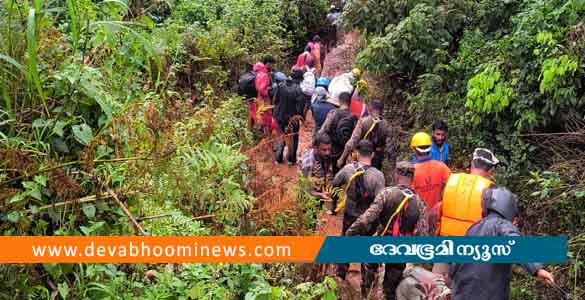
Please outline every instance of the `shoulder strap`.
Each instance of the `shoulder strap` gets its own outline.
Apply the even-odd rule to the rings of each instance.
[[[364,136],[363,140],[364,139],[367,139],[368,137],[375,128],[380,121],[381,120],[375,119],[374,118],[373,123],[368,130]]]
[[[401,211],[407,204],[409,199],[413,197],[415,195],[412,191],[404,189],[400,189],[404,197],[402,199],[400,203],[397,208],[392,215],[391,215],[386,224],[383,231],[381,233],[379,232],[374,235],[375,236],[384,236],[387,232],[392,222]]]
[[[344,194],[341,198],[335,210],[338,214],[345,206],[345,204],[349,188],[354,181],[359,177],[365,174],[365,173],[369,167],[370,166],[361,166],[356,169],[356,170],[349,179],[344,189]]]

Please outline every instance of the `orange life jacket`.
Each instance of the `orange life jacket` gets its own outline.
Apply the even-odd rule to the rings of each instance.
[[[494,183],[493,182],[481,176],[461,173],[450,175],[444,190],[442,205],[442,213],[441,217],[439,235],[444,236],[464,236],[471,225],[482,218],[482,194],[484,190]]]

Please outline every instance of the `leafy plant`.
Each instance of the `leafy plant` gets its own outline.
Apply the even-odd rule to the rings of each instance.
[[[28,1],[7,0],[0,5],[0,148],[0,202],[0,229],[4,235],[130,235],[134,232],[127,215],[112,198],[112,192],[149,233],[156,235],[179,235],[240,234],[239,219],[252,209],[254,198],[242,187],[249,180],[246,159],[240,150],[255,142],[247,126],[247,108],[230,88],[241,72],[266,54],[272,54],[285,64],[292,48],[300,47],[324,22],[328,1],[250,0],[206,1],[92,1],[88,0]],[[292,280],[281,286],[273,286],[266,281],[268,275],[261,265],[179,265],[175,269],[143,265],[46,264],[30,266],[0,266],[1,299],[35,299],[55,297],[69,299],[242,299],[252,290],[271,290],[277,295],[289,297]]]
[[[496,66],[492,65],[487,65],[483,71],[470,79],[468,83],[468,88],[466,106],[468,108],[479,113],[489,114],[501,112],[509,106],[514,93],[513,89],[506,84]],[[480,120],[476,119],[477,123]]]

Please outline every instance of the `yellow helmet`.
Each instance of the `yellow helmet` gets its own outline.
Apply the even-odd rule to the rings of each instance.
[[[361,79],[357,81],[356,87],[358,91],[359,92],[367,92],[368,90],[368,84],[365,80]]]
[[[358,78],[361,77],[362,71],[358,68],[354,68],[352,71],[352,72],[354,75],[354,76]]]
[[[417,150],[421,152],[427,152],[431,150],[430,146],[432,145],[432,141],[430,135],[424,132],[417,132],[412,138],[411,142],[410,147]],[[421,149],[420,148],[420,147],[425,147]]]

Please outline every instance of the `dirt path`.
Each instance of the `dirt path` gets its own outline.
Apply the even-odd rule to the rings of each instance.
[[[251,187],[257,199],[256,206],[260,208],[259,214],[281,209],[291,209],[295,202],[288,197],[294,189],[298,181],[298,166],[289,166],[285,164],[273,164],[271,140],[263,140],[259,145],[245,152],[250,159],[249,165],[252,169],[252,173],[254,180]],[[323,75],[331,79],[337,75],[351,70],[357,51],[357,42],[360,36],[356,31],[344,35],[338,42],[338,46],[330,51],[326,56],[323,69]],[[300,133],[299,148],[297,154],[297,162],[301,162],[302,155],[311,148],[312,140],[313,121],[309,111],[306,122],[301,127]],[[326,231],[319,230],[317,234],[330,235],[339,235],[341,225],[339,217],[326,219],[323,227]],[[339,221],[339,224],[333,223]]]
[[[338,75],[351,71],[354,66],[354,62],[359,50],[359,39],[360,37],[358,32],[351,32],[345,34],[342,41],[340,40],[337,47],[331,50],[326,57],[322,74],[330,79]],[[361,299],[360,290],[361,275],[360,272],[360,264],[351,264],[348,274],[346,276],[346,281],[338,281],[341,299]],[[323,213],[320,217],[319,226],[317,232],[318,235],[331,236],[340,236],[342,228],[342,215],[333,216]],[[329,276],[334,276],[336,267],[333,265],[327,265],[325,271]],[[371,299],[383,299],[381,289],[375,289]]]
[[[255,192],[257,200],[256,205],[257,209],[255,218],[260,220],[266,218],[268,219],[270,214],[274,212],[294,209],[296,200],[291,198],[298,183],[299,170],[298,166],[289,166],[285,164],[274,164],[272,157],[272,146],[269,140],[265,140],[256,147],[247,151],[247,155],[250,157],[254,180],[252,188]],[[359,33],[351,32],[344,35],[338,42],[338,46],[334,48],[327,54],[324,62],[323,75],[330,79],[342,73],[349,72],[353,67],[353,63],[358,52]],[[347,275],[346,281],[338,281],[341,299],[360,299],[360,264],[352,264]],[[342,224],[342,215],[333,216],[323,213],[319,217],[319,224],[315,235],[336,236],[340,235]],[[313,121],[309,111],[307,119],[301,128],[300,133],[299,149],[297,153],[299,164],[304,153],[311,148],[312,140]],[[335,265],[322,265],[320,273],[335,276]],[[376,295],[381,294],[378,289]],[[377,296],[373,299],[382,299]]]

